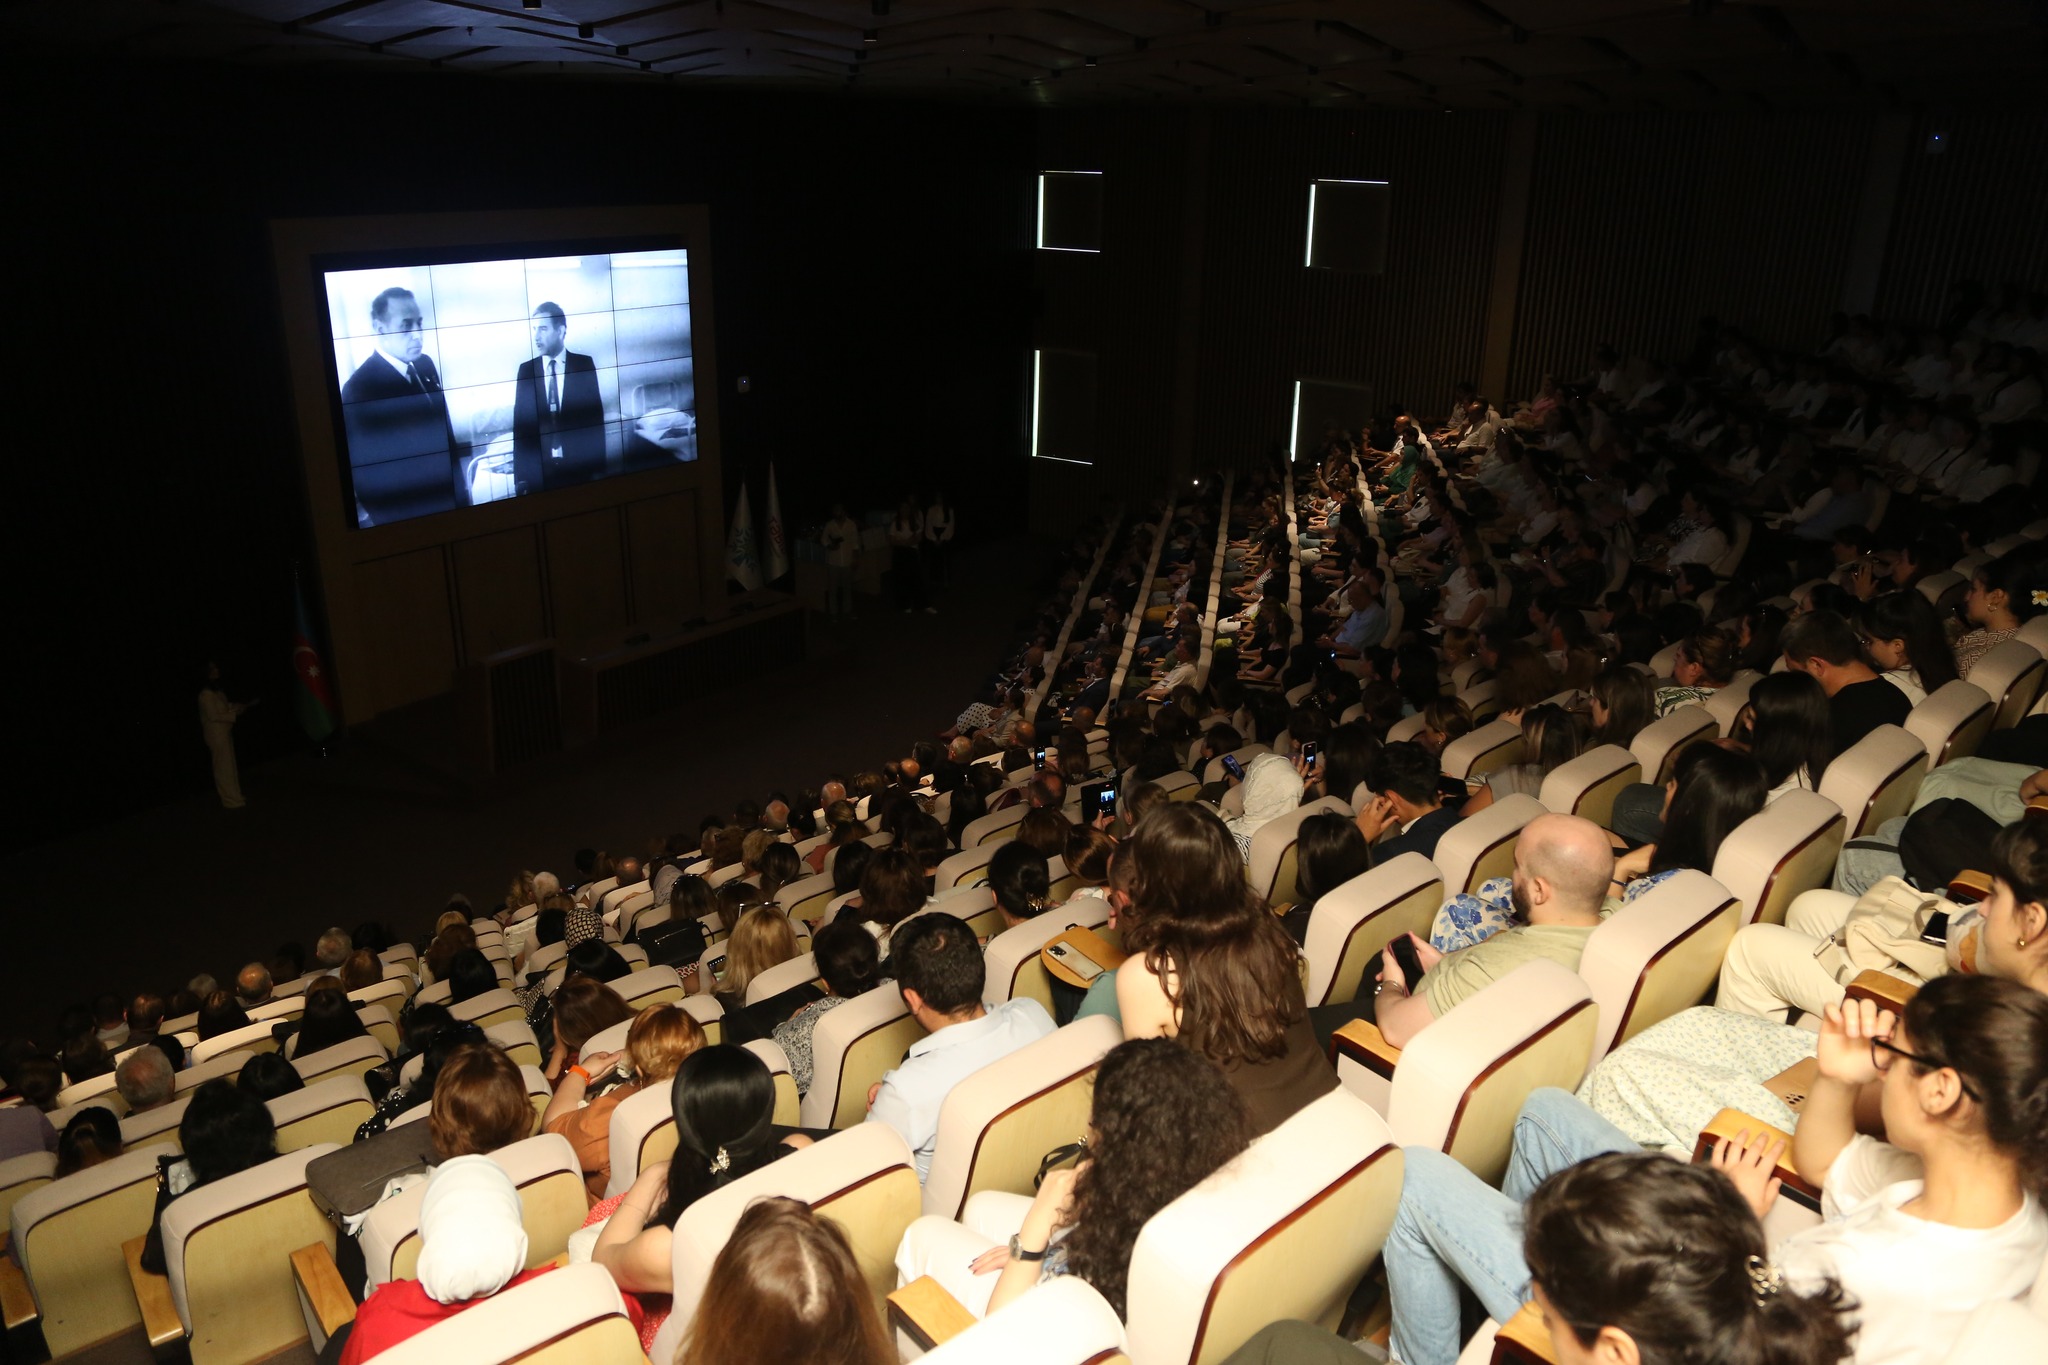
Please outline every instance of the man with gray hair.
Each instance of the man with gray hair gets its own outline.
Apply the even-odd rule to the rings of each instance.
[[[134,1050],[116,1070],[116,1089],[132,1115],[169,1103],[175,1091],[175,1072],[167,1055],[156,1046],[146,1045]]]
[[[321,935],[316,944],[315,959],[324,976],[338,976],[340,968],[347,960],[353,950],[352,939],[348,932],[339,927],[332,927]]]
[[[245,1010],[267,1003],[272,997],[273,979],[267,967],[260,962],[251,961],[237,973],[235,989],[236,1002]]]

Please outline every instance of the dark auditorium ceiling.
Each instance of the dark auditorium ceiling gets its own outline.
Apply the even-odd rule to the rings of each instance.
[[[1067,0],[1049,5],[978,0],[15,0],[0,7],[0,35],[36,60],[318,64],[503,73],[509,78],[600,77],[725,87],[848,89],[948,98],[997,98],[1058,105],[1168,101],[1422,108],[1749,109],[1854,103],[1892,106],[1990,98],[2039,99],[2048,42],[2048,0],[1416,0]]]

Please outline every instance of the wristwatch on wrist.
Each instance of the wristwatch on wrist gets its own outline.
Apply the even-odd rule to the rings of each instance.
[[[1048,1250],[1043,1248],[1036,1251],[1025,1250],[1020,1244],[1020,1234],[1013,1234],[1008,1243],[1009,1253],[1012,1259],[1027,1262],[1038,1262],[1044,1260]]]

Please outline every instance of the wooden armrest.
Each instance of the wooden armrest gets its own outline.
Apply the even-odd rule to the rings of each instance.
[[[1965,904],[1973,904],[1988,899],[1991,891],[1991,879],[1989,873],[1973,870],[1965,870],[1957,873],[1948,885],[1948,899]]]
[[[1332,1061],[1341,1056],[1350,1058],[1383,1077],[1391,1080],[1402,1051],[1390,1044],[1374,1022],[1363,1020],[1355,1020],[1337,1029],[1332,1041]]]
[[[292,1252],[290,1259],[296,1284],[309,1318],[317,1327],[317,1335],[323,1341],[330,1339],[356,1315],[356,1305],[348,1292],[327,1246],[317,1242]]]
[[[1557,1365],[1558,1360],[1548,1328],[1544,1324],[1540,1310],[1533,1301],[1523,1305],[1517,1313],[1501,1326],[1495,1340],[1492,1365]]]
[[[124,1260],[149,1344],[154,1350],[184,1339],[186,1333],[172,1297],[167,1276],[146,1272],[139,1263],[148,1237],[144,1234],[122,1244]]]
[[[1785,1143],[1785,1155],[1771,1173],[1782,1182],[1782,1194],[1802,1206],[1817,1212],[1820,1207],[1820,1188],[1803,1178],[1790,1164],[1792,1135],[1740,1110],[1725,1107],[1700,1131],[1693,1156],[1694,1163],[1711,1162],[1713,1146],[1722,1138],[1732,1139],[1746,1130],[1754,1141],[1778,1140]]]
[[[1092,984],[1092,979],[1084,979],[1051,951],[1055,945],[1066,944],[1108,972],[1116,970],[1126,958],[1120,948],[1087,926],[1075,926],[1058,935],[1041,949],[1041,959],[1049,975],[1074,988],[1086,990]]]
[[[890,1325],[902,1331],[925,1350],[933,1349],[975,1324],[976,1318],[931,1276],[922,1276],[888,1295]]]
[[[11,1257],[0,1257],[0,1318],[6,1330],[10,1331],[39,1319],[39,1312],[23,1270]]]
[[[1901,1012],[1918,991],[1918,987],[1893,975],[1878,970],[1864,970],[1846,987],[1846,998],[1868,1000],[1896,1014]]]
[[[2048,814],[2048,795],[2034,796],[2028,800],[2025,807],[2025,814],[2029,815],[2042,814]]]

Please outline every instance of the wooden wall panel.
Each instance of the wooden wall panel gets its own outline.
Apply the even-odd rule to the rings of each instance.
[[[567,643],[607,640],[617,643],[629,622],[624,538],[621,533],[619,508],[606,508],[547,522],[543,529],[546,553],[546,577],[553,635]]]
[[[528,526],[456,542],[453,546],[463,663],[478,660],[496,652],[544,639],[551,634],[544,607],[537,528]]]
[[[635,502],[627,506],[628,548],[636,622],[658,629],[701,615],[703,586],[697,530],[697,495],[691,491]]]
[[[1869,147],[1868,119],[1859,115],[1714,116],[1638,115],[1608,116],[1547,115],[1540,126],[1508,397],[1530,394],[1544,372],[1588,373],[1596,345],[1609,340],[1628,353],[1674,358],[1690,343],[1696,318],[1710,313],[1780,346],[1811,345],[1836,307]]]
[[[2005,113],[1923,114],[1908,150],[1878,304],[1883,317],[1930,322],[1940,318],[1948,286],[1955,281],[1974,278],[1995,292],[2005,281],[2018,281],[2037,289],[2048,288],[2048,115]],[[1925,151],[1930,133],[1941,131],[1949,150],[1935,156]]]
[[[346,698],[352,714],[372,715],[446,692],[452,687],[457,660],[444,549],[438,546],[352,565],[352,604],[361,615],[365,667],[342,684],[352,693]]]

